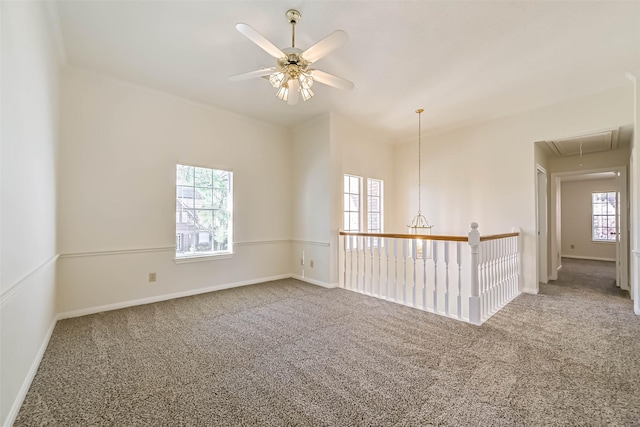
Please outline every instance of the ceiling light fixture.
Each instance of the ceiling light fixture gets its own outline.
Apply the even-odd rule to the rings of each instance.
[[[418,202],[418,212],[408,227],[409,234],[422,235],[430,235],[432,226],[428,222],[421,211],[421,115],[424,111],[422,108],[415,111],[419,115],[418,124]],[[416,254],[416,258],[422,258],[422,241],[416,239],[415,246],[417,246]],[[430,254],[425,254],[425,258],[430,258]]]
[[[278,90],[276,95],[280,100],[293,104],[297,103],[298,94],[300,94],[305,101],[311,98],[314,94],[311,88],[314,82],[308,62],[300,55],[301,50],[295,48],[295,26],[298,22],[301,16],[298,11],[291,9],[285,13],[292,27],[292,47],[282,50],[287,56],[277,59],[277,71],[268,77],[272,86]],[[297,99],[291,99],[290,103],[290,97]]]
[[[311,64],[319,60],[346,42],[349,36],[343,31],[337,30],[304,51],[295,47],[295,25],[299,22],[301,15],[297,10],[291,9],[286,12],[286,16],[292,28],[291,47],[280,49],[275,46],[249,25],[238,22],[236,29],[276,59],[276,66],[228,77],[233,81],[238,81],[258,77],[267,78],[276,91],[277,98],[291,105],[296,104],[301,96],[304,101],[314,97],[312,87],[315,81],[340,89],[349,90],[354,88],[354,83],[337,76],[315,69],[311,69]]]

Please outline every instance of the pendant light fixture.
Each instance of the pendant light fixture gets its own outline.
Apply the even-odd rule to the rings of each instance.
[[[413,218],[411,225],[407,225],[409,234],[420,235],[430,235],[432,226],[428,222],[421,211],[421,115],[424,111],[424,109],[415,110],[419,117],[418,122],[418,214]],[[425,245],[429,242],[421,239],[416,239],[414,242],[414,258],[422,258],[423,252],[423,247],[430,248],[431,245]],[[430,250],[425,254],[425,258],[430,258]]]

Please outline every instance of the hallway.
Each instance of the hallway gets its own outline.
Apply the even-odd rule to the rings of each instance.
[[[564,290],[581,291],[594,297],[601,295],[624,298],[631,304],[629,292],[616,287],[615,280],[616,275],[615,262],[611,261],[600,261],[566,258],[562,258],[562,267],[558,273],[558,280],[551,281],[547,284],[540,284],[540,293],[545,294],[556,294]]]

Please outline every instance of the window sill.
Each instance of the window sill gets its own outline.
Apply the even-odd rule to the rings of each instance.
[[[598,240],[593,240],[590,242],[598,244],[615,244],[618,242],[614,241]]]
[[[214,254],[196,255],[177,257],[174,258],[174,262],[177,264],[181,264],[199,262],[213,261],[216,260],[229,259],[233,258],[234,253],[230,252],[228,253]]]

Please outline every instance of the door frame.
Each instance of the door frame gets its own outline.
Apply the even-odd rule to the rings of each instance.
[[[548,266],[549,268],[548,255],[548,196],[547,173],[546,169],[540,165],[536,163],[536,220],[537,242],[537,259],[536,282],[536,287],[540,283],[548,283],[549,277]]]
[[[618,179],[616,179],[616,191],[620,193],[620,217],[619,250],[616,251],[616,276],[619,277],[619,287],[624,290],[629,290],[629,269],[628,265],[629,257],[629,227],[628,218],[629,210],[627,180],[627,167],[619,166],[621,167],[614,167],[551,173],[551,204],[550,208],[551,216],[551,228],[549,233],[551,237],[551,280],[557,280],[557,272],[561,267],[561,206],[561,186],[560,182],[562,177],[595,173],[608,172],[613,172],[618,174]]]

